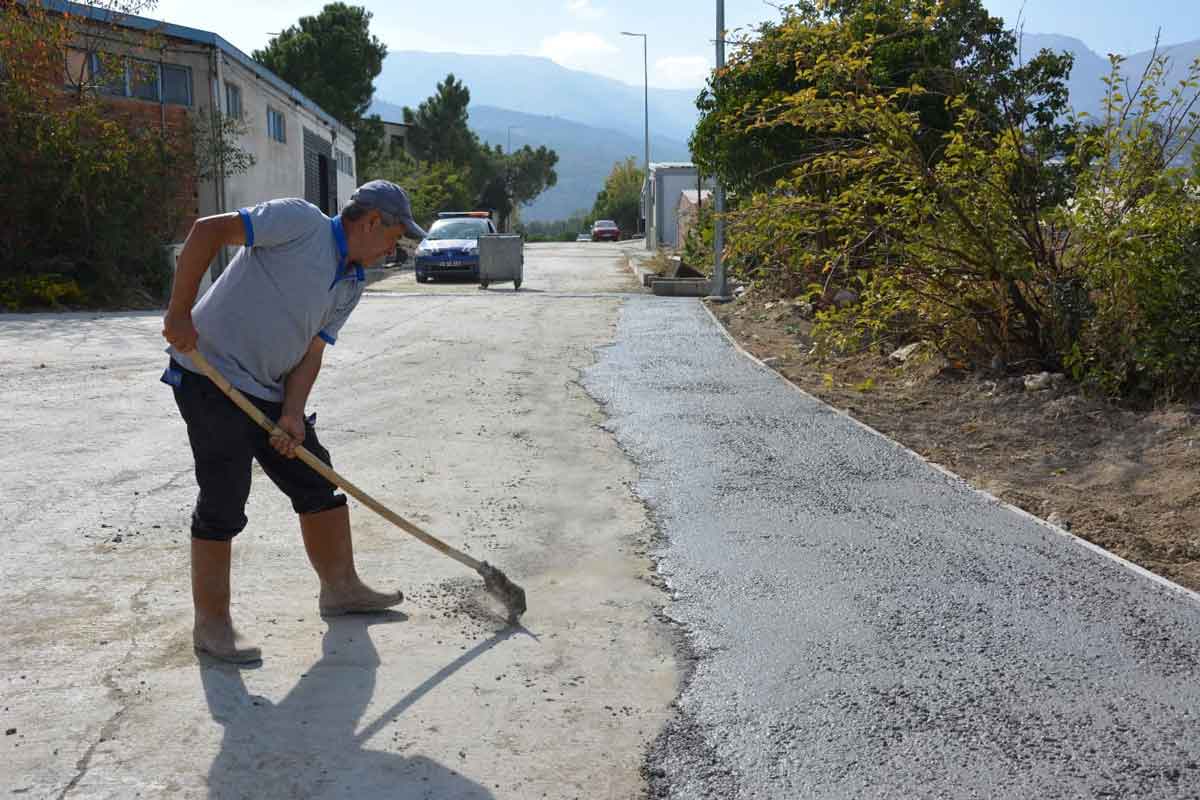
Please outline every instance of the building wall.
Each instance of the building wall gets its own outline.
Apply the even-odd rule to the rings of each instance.
[[[221,57],[221,103],[225,105],[225,84],[233,83],[241,89],[243,119],[247,130],[240,145],[255,156],[256,162],[246,173],[226,178],[225,192],[228,211],[283,197],[311,197],[306,191],[305,148],[305,132],[328,145],[331,161],[331,188],[334,193],[332,208],[337,208],[348,199],[355,186],[353,176],[346,175],[337,169],[336,151],[340,150],[353,160],[354,139],[333,128],[307,109],[294,103],[291,99],[222,52]],[[280,112],[285,120],[285,142],[278,142],[268,134],[268,107]]]
[[[209,113],[210,107],[206,85],[210,67],[206,48],[170,37],[158,36],[151,37],[137,32],[125,32],[115,36],[108,26],[79,21],[67,55],[64,102],[70,102],[69,95],[75,82],[81,79],[90,84],[92,80],[86,54],[93,51],[103,53],[108,57],[122,57],[152,64],[186,67],[190,80],[190,104],[185,104],[109,94],[99,95],[108,115],[129,129],[143,131],[156,130],[174,141],[191,142],[193,117]],[[173,237],[182,242],[196,217],[202,215],[213,190],[188,173],[179,177],[177,194],[178,206],[166,212],[181,215]]]
[[[191,122],[188,107],[167,105],[126,98],[105,98],[105,105],[109,115],[131,129],[162,129],[168,137],[189,137]],[[182,241],[201,212],[201,187],[193,175],[181,175],[177,182],[175,195],[178,206],[174,209],[164,209],[164,213],[178,213],[179,217],[173,237],[176,241]]]
[[[673,169],[655,173],[654,235],[657,245],[674,246],[677,238],[677,215],[680,197],[685,189],[696,189],[697,177],[697,170],[680,170]]]
[[[409,134],[409,126],[403,123],[395,122],[383,121],[383,125],[385,136],[384,143],[385,149],[397,148],[408,155],[413,156]]]
[[[336,140],[333,147],[336,161],[339,150],[349,163],[349,171],[345,171],[341,168],[336,168],[337,195],[339,207],[344,206],[359,184],[356,159],[355,158],[355,141],[344,136]]]
[[[698,172],[695,167],[676,165],[665,165],[655,168],[652,164],[651,176],[644,186],[643,195],[649,192],[649,199],[643,198],[649,207],[647,226],[646,248],[652,250],[662,246],[675,247],[679,237],[678,222],[680,201],[685,190],[697,190]],[[713,185],[711,179],[705,179],[700,188],[711,189]]]
[[[682,250],[686,243],[686,239],[692,228],[698,223],[701,209],[709,209],[713,201],[711,196],[701,196],[697,202],[693,202],[686,192],[681,194],[677,212],[677,226],[675,242],[675,248]]]

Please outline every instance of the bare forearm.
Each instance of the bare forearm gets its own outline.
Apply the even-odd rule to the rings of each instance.
[[[314,348],[309,350],[301,361],[288,375],[284,383],[284,395],[282,412],[284,416],[303,417],[305,405],[321,368],[322,354],[319,349]]]
[[[210,235],[194,226],[187,239],[178,260],[168,311],[176,313],[190,312],[195,303],[199,285],[207,268],[219,251],[222,244]]]
[[[244,237],[240,219],[237,214],[228,214],[200,219],[192,226],[179,257],[171,296],[168,308],[168,313],[181,314],[190,313],[196,299],[199,285],[206,270],[223,246],[241,244]]]

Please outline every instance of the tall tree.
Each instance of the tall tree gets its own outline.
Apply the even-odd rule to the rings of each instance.
[[[603,189],[598,195],[592,211],[593,217],[597,219],[609,219],[615,221],[623,231],[637,231],[645,172],[636,162],[635,158],[631,157],[622,162],[617,162],[607,178]]]
[[[410,126],[409,141],[414,154],[419,160],[431,162],[447,162],[460,166],[477,167],[483,154],[478,138],[470,129],[468,108],[470,101],[470,90],[450,73],[446,79],[437,85],[436,93],[421,103],[416,110],[405,107],[404,122]]]
[[[391,181],[404,187],[410,198],[415,219],[424,226],[431,224],[439,212],[464,210],[474,205],[475,191],[466,172],[446,162],[418,162],[402,152],[397,152],[388,157],[372,162],[371,172],[364,174],[365,179],[382,179]]]
[[[511,198],[516,206],[530,202],[548,189],[554,187],[557,182],[557,173],[555,169],[559,159],[556,151],[540,146],[536,149],[526,146],[507,156],[508,184]]]
[[[409,143],[417,159],[421,162],[450,164],[467,174],[475,191],[475,205],[497,212],[503,228],[507,228],[513,209],[532,200],[556,183],[558,154],[542,146],[536,149],[527,146],[509,155],[498,146],[492,148],[481,142],[469,126],[470,90],[451,73],[437,85],[436,93],[424,101],[415,109],[404,108],[404,118],[409,127]]]
[[[1011,70],[1019,54],[1015,34],[1005,29],[1003,20],[991,15],[981,0],[945,0],[937,4],[923,0],[804,0],[784,6],[784,19],[764,25],[738,42],[725,69],[714,74],[697,101],[702,115],[691,141],[693,156],[704,172],[715,174],[737,193],[767,190],[797,166],[826,152],[829,143],[800,127],[776,124],[789,99],[804,91],[824,99],[859,91],[867,80],[880,87],[921,87],[922,92],[904,95],[900,108],[920,117],[922,154],[933,164],[944,154],[942,137],[955,128],[956,114],[944,98],[963,97],[983,116],[981,121],[996,132],[1063,105],[1065,89],[1056,86],[1054,95],[1043,98],[1025,91],[1030,85],[1070,71],[1071,56],[1040,54],[1020,71]],[[797,38],[824,25],[838,25],[849,42],[872,42],[870,63],[862,72],[823,73],[818,84],[805,69],[804,53],[797,48]],[[1049,144],[1063,147],[1066,129],[1044,126],[1060,140]],[[913,26],[913,19],[930,19],[930,25]],[[860,131],[846,129],[845,138],[851,141]]]
[[[387,47],[370,32],[371,13],[364,8],[336,2],[325,6],[317,16],[306,16],[271,40],[265,49],[254,51],[253,57],[299,90],[356,133],[356,159],[361,167],[378,146],[376,117],[364,118],[374,93],[373,80],[380,74]]]
[[[497,212],[503,229],[507,230],[513,211],[520,206],[531,201],[557,182],[556,165],[558,161],[558,153],[543,146],[536,149],[526,146],[510,154],[505,154],[498,145],[493,149],[483,148],[485,160],[476,170],[481,179],[479,205]]]

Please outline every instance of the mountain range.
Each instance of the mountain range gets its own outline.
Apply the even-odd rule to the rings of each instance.
[[[414,107],[435,92],[436,85],[452,73],[469,87],[473,103],[542,116],[563,118],[594,127],[622,131],[641,140],[643,136],[644,91],[642,86],[634,86],[593,74],[566,68],[546,58],[510,55],[502,56],[401,51],[388,54],[375,84],[377,98],[392,104]],[[698,117],[695,101],[699,90],[673,90],[650,88],[649,93],[649,114],[652,132],[680,141],[687,141]]]
[[[546,145],[559,153],[558,184],[520,212],[526,220],[562,219],[579,210],[590,209],[614,163],[631,156],[640,163],[644,157],[643,88],[585,72],[565,68],[546,58],[401,51],[390,53],[376,82],[376,101],[370,110],[388,120],[401,121],[403,105],[414,107],[435,92],[437,84],[452,72],[471,89],[470,124],[483,141],[507,146],[511,134],[512,147]],[[695,103],[699,90],[651,89],[648,94],[652,161],[689,161],[688,141],[699,116]],[[1101,114],[1105,89],[1102,79],[1109,71],[1109,61],[1077,38],[1055,34],[1023,34],[1021,55],[1027,59],[1043,48],[1074,53],[1075,62],[1069,84],[1073,109],[1095,115]],[[1200,41],[1162,47],[1160,53],[1172,59],[1169,80],[1177,83],[1200,53]],[[1152,57],[1152,50],[1129,55],[1123,67],[1124,75],[1135,81]]]
[[[1093,51],[1082,41],[1073,37],[1055,34],[1024,34],[1022,41],[1022,57],[1028,59],[1042,49],[1070,52],[1076,57],[1069,82],[1071,105],[1076,112],[1085,112],[1093,116],[1102,114],[1106,87],[1102,79],[1110,73],[1110,59]],[[1185,77],[1190,66],[1200,55],[1200,40],[1176,45],[1160,47],[1159,54],[1169,58],[1168,87],[1173,86]],[[1155,51],[1147,50],[1127,56],[1122,68],[1122,75],[1134,85],[1150,62]]]
[[[530,221],[548,221],[566,218],[578,210],[590,210],[614,164],[632,156],[640,164],[644,158],[644,137],[640,132],[636,138],[621,130],[599,128],[562,118],[532,114],[472,103],[469,109],[471,127],[482,140],[492,145],[508,146],[511,125],[511,144],[514,149],[527,145],[534,147],[544,145],[558,153],[559,162],[555,169],[559,180],[555,186],[521,209],[521,218]],[[656,161],[689,161],[690,157],[687,144],[664,136],[651,136],[652,158]],[[402,120],[402,108],[377,100],[370,111],[390,120]]]

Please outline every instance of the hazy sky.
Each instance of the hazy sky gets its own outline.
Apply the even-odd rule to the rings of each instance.
[[[586,70],[640,85],[642,81],[641,40],[620,36],[620,30],[649,31],[650,84],[664,88],[700,87],[714,60],[715,0],[451,0],[442,3],[426,0],[349,0],[374,12],[373,31],[392,51],[415,50],[479,53],[542,55],[568,67]],[[1156,28],[1163,27],[1165,45],[1200,39],[1200,17],[1195,0],[989,0],[988,8],[1012,23],[1023,8],[1027,32],[1070,34],[1082,39],[1097,52],[1134,52],[1151,47]],[[215,32],[248,53],[266,43],[271,34],[295,23],[299,16],[318,13],[327,0],[161,0],[148,16]],[[727,27],[736,28],[779,17],[774,5],[760,0],[726,0]]]

